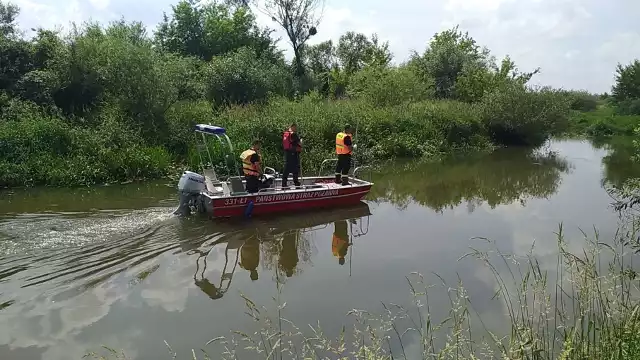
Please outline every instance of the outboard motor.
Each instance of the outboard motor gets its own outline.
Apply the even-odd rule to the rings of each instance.
[[[205,180],[204,176],[194,172],[189,171],[185,171],[181,177],[178,184],[179,198],[180,204],[173,214],[186,216],[191,214],[191,207],[196,205],[202,191],[206,190]]]

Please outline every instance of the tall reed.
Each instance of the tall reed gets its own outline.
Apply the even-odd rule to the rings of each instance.
[[[640,359],[640,320],[637,273],[632,261],[638,248],[637,224],[634,219],[620,228],[611,241],[603,242],[597,230],[590,236],[583,232],[585,243],[580,252],[570,252],[561,224],[556,234],[558,253],[555,269],[545,270],[533,253],[534,245],[524,257],[504,253],[491,241],[479,238],[490,250],[482,250],[477,245],[458,261],[479,261],[492,275],[497,290],[491,301],[499,302],[504,309],[509,330],[500,332],[494,330],[485,322],[476,306],[480,300],[470,298],[462,280],[450,287],[441,275],[434,274],[434,281],[429,281],[422,274],[413,273],[407,279],[411,295],[411,308],[395,304],[383,304],[384,311],[377,313],[354,309],[348,313],[354,322],[333,338],[324,333],[319,322],[304,329],[284,317],[285,304],[276,296],[273,309],[259,305],[243,295],[248,315],[255,321],[257,330],[251,333],[234,331],[228,336],[211,339],[204,348],[189,355],[194,359],[242,359],[253,358],[276,359],[352,359],[375,360],[408,359],[563,359]],[[447,293],[449,309],[445,320],[435,319],[431,298],[440,291]]]

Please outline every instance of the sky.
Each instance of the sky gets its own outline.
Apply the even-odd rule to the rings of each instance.
[[[598,93],[609,92],[614,80],[616,65],[629,63],[640,56],[640,22],[634,21],[640,13],[640,0],[615,0],[611,2],[592,0],[398,0],[394,1],[372,0],[326,0],[318,33],[309,43],[316,43],[330,39],[337,41],[340,35],[349,30],[370,34],[377,33],[380,39],[389,42],[396,64],[405,61],[413,49],[421,53],[435,33],[459,25],[461,30],[467,31],[480,45],[487,46],[498,59],[509,54],[521,70],[528,72],[540,66],[542,72],[532,80],[531,84],[586,90]],[[105,22],[120,19],[143,21],[152,31],[162,18],[163,12],[169,12],[175,0],[10,0],[22,9],[18,19],[20,26],[28,32],[33,27],[68,28],[70,23],[91,20]],[[283,31],[277,31],[275,37],[282,37],[281,46],[291,58],[291,53]],[[277,27],[268,17],[258,13],[258,22],[264,26]]]

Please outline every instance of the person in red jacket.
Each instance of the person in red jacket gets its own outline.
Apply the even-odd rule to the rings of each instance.
[[[300,186],[299,178],[300,168],[300,153],[302,149],[301,144],[301,140],[297,132],[297,124],[293,123],[283,134],[283,147],[285,154],[285,165],[282,177],[282,187],[287,187],[289,173],[293,175],[293,181],[295,186]]]

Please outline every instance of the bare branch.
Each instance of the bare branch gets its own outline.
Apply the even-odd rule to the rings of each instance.
[[[317,27],[324,11],[325,0],[254,0],[255,7],[261,12],[269,17],[284,30],[294,51],[296,71],[301,76],[304,72],[303,63],[301,57],[301,51],[308,39],[317,33]],[[316,15],[318,11],[321,15]]]

